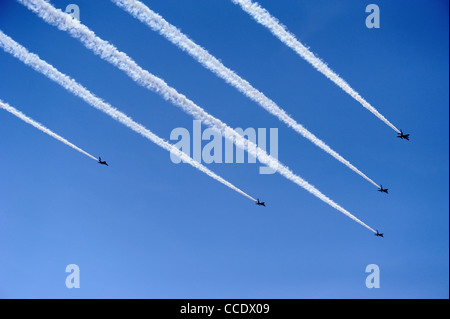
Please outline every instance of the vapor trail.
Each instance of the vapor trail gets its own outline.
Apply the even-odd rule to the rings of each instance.
[[[292,118],[282,109],[277,104],[251,85],[250,83],[228,68],[206,50],[194,42],[174,26],[169,23],[162,17],[143,4],[142,2],[135,0],[111,0],[111,1],[148,26],[153,30],[159,33],[181,49],[189,54],[205,67],[234,87],[294,130],[358,174],[378,188],[377,184],[331,148],[324,142],[298,123]]]
[[[178,156],[182,160],[223,184],[243,195],[255,202],[255,199],[193,159],[176,147],[162,139],[140,124],[139,124],[123,113],[119,111],[93,94],[81,85],[46,62],[40,59],[38,55],[31,53],[25,48],[6,35],[0,29],[0,45],[4,50],[20,60],[37,71],[43,74],[60,85],[68,91],[79,97],[92,106],[108,115],[119,122],[166,150]],[[86,153],[85,154],[96,160],[98,159]],[[72,147],[76,148],[69,143]],[[77,148],[77,150],[83,151]]]
[[[398,133],[401,132],[382,115],[369,103],[363,98],[345,81],[333,71],[321,60],[317,57],[306,47],[275,18],[267,10],[263,8],[257,3],[250,0],[230,0],[233,2],[240,5],[242,9],[250,15],[255,20],[267,28],[286,45],[294,50],[300,56],[311,64],[320,72],[323,74],[356,100],[363,106]]]
[[[45,21],[57,27],[61,30],[67,31],[72,36],[79,39],[85,46],[104,59],[123,71],[137,83],[148,89],[158,93],[172,103],[219,132],[226,138],[233,142],[236,146],[243,149],[263,163],[298,185],[302,187],[315,196],[360,224],[375,233],[375,231],[322,193],[317,189],[299,176],[294,174],[290,169],[282,164],[275,158],[269,155],[255,144],[250,141],[245,139],[234,130],[218,119],[210,115],[203,109],[168,85],[161,79],[148,72],[140,67],[129,57],[125,53],[118,51],[116,47],[96,36],[94,32],[69,15],[54,7],[43,0],[18,0]]]
[[[5,110],[31,125],[45,133],[67,145],[76,150],[93,159],[97,162],[97,158],[86,152],[80,148],[76,146],[57,134],[53,132],[41,124],[35,121],[18,110],[8,104],[4,102],[0,99],[0,108]],[[1,32],[0,35],[1,37]]]

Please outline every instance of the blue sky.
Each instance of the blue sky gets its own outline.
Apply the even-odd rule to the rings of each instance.
[[[134,59],[138,64],[160,78],[233,128],[278,128],[279,160],[370,226],[385,233],[385,239],[377,239],[369,231],[278,174],[261,176],[258,164],[210,164],[206,166],[245,191],[266,201],[268,207],[262,208],[186,164],[173,164],[168,153],[90,106],[2,50],[0,54],[0,98],[92,154],[106,159],[111,167],[102,166],[3,111],[0,116],[0,298],[448,298],[449,180],[448,1],[379,1],[381,29],[367,29],[365,23],[367,1],[259,1],[270,12],[395,125],[411,135],[411,142],[398,140],[393,131],[307,63],[234,4],[227,0],[163,1],[142,1],[276,102],[298,121],[374,180],[391,190],[389,195],[378,193],[375,187],[300,136],[166,40],[108,1],[56,0],[51,3],[63,10],[70,2],[79,5],[81,22]],[[152,92],[137,85],[123,73],[90,52],[77,40],[49,25],[14,0],[0,0],[0,30],[166,140],[173,129],[183,127],[192,132],[193,118]],[[69,289],[65,287],[66,265],[77,264],[80,268],[80,289]],[[369,289],[365,287],[366,265],[377,264],[380,269],[380,289]]]

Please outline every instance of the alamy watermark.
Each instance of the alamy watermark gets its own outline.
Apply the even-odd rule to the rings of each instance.
[[[371,29],[374,28],[380,28],[380,10],[377,4],[370,4],[366,6],[366,13],[370,13],[366,18],[365,23],[367,28]]]
[[[170,140],[177,142],[173,145],[198,162],[202,162],[207,164],[216,163],[245,163],[245,151],[239,147],[235,147],[234,143],[227,138],[223,139],[221,134],[212,128],[207,128],[202,132],[201,120],[193,120],[192,136],[188,129],[180,127],[173,129],[170,135]],[[278,159],[278,128],[270,128],[267,136],[267,128],[246,128],[245,130],[241,128],[235,128],[236,132],[253,143],[276,159]],[[263,165],[259,167],[259,174],[272,174],[276,172],[271,168]],[[178,164],[183,161],[177,155],[171,152],[170,157],[173,163]],[[256,157],[248,153],[247,160],[248,163],[256,163]],[[270,144],[270,154],[266,149]],[[203,141],[209,141],[204,145]]]
[[[71,289],[72,288],[80,288],[80,269],[78,265],[74,264],[70,264],[66,266],[66,273],[70,273],[66,278],[65,283],[67,288]]]
[[[366,287],[370,289],[375,288],[380,288],[380,270],[378,265],[374,264],[370,264],[366,266],[366,273],[370,273],[369,274],[366,278],[365,285],[366,283]]]
[[[78,5],[74,4],[70,4],[66,6],[65,12],[68,14],[72,16],[72,18],[77,19],[75,20],[80,20],[80,10]]]

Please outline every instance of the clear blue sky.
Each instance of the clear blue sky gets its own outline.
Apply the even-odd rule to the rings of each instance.
[[[0,116],[0,298],[434,298],[449,298],[449,107],[449,66],[448,1],[437,1],[259,1],[266,8],[396,126],[411,134],[411,142],[399,140],[394,132],[228,0],[143,1],[260,90],[367,175],[390,190],[389,196],[378,192],[375,187],[300,136],[166,40],[108,1],[56,0],[51,3],[63,10],[70,2],[79,5],[82,23],[132,57],[138,63],[232,127],[279,128],[279,160],[370,226],[386,233],[383,240],[278,174],[259,175],[259,164],[211,164],[206,166],[251,195],[265,200],[268,207],[262,208],[186,164],[174,164],[166,151],[147,141],[1,50],[0,55],[0,98],[92,154],[106,159],[111,166],[102,166],[1,110]],[[192,132],[192,118],[157,95],[139,86],[121,72],[86,49],[80,42],[47,24],[14,0],[0,0],[0,30],[166,140],[174,128],[183,127]],[[370,2],[380,5],[381,29],[367,29],[365,8]],[[377,264],[380,269],[380,289],[369,289],[365,287],[366,265]],[[66,289],[67,264],[79,265],[80,289]]]

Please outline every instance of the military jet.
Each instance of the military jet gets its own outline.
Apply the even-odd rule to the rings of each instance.
[[[377,229],[375,236],[382,237],[384,238],[383,233],[379,233]]]
[[[400,134],[399,132],[397,137],[403,139],[405,139],[409,141],[409,138],[410,134],[403,134],[402,130],[400,130]]]
[[[257,205],[266,207],[265,206],[265,202],[260,202],[258,198],[256,204]]]
[[[109,166],[106,161],[102,161],[100,156],[99,159],[98,163],[104,165]]]
[[[377,191],[382,192],[384,192],[388,194],[388,189],[385,189],[381,186],[383,185],[380,185],[380,189]]]

